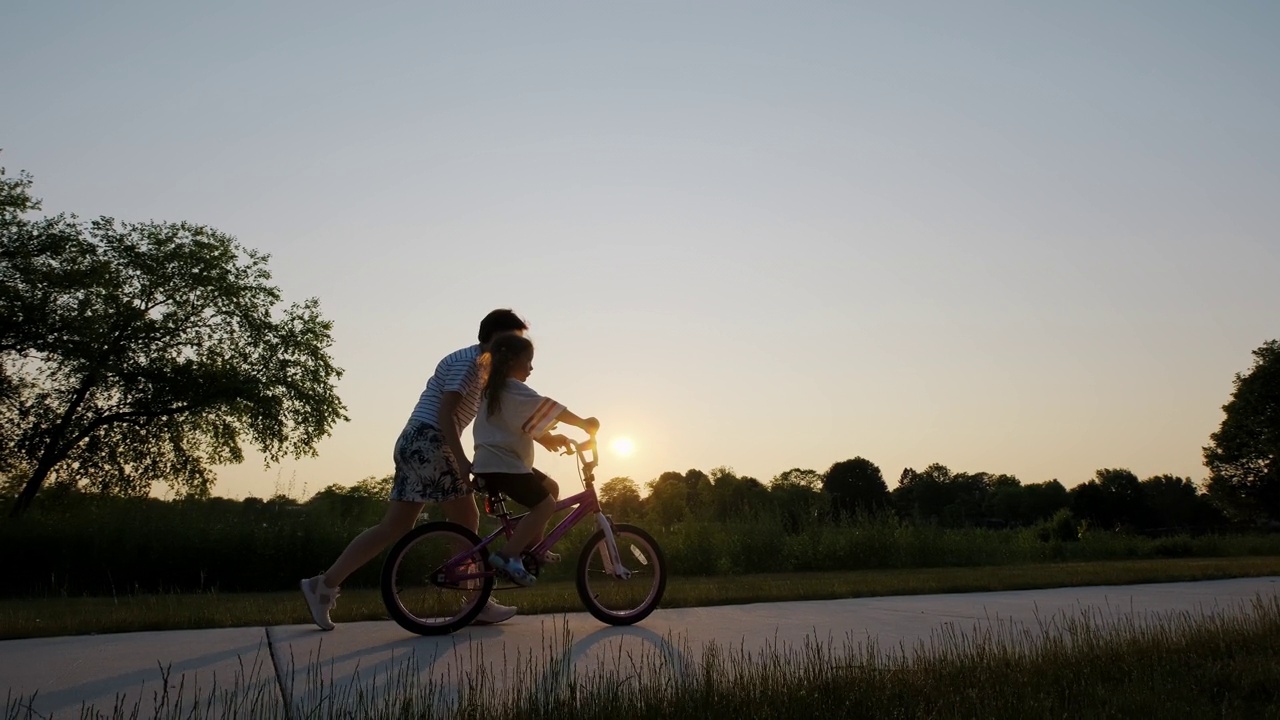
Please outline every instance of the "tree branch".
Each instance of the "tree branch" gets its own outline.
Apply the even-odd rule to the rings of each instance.
[[[194,410],[200,409],[208,406],[194,405],[179,406],[153,411],[137,411],[110,413],[94,420],[89,423],[66,443],[65,447],[68,451],[102,427],[116,423],[131,423],[136,420],[152,418],[170,417]]]

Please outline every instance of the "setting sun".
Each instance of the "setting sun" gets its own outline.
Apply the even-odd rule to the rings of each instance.
[[[610,444],[611,449],[616,453],[623,456],[630,456],[634,450],[634,443],[627,437],[614,439]]]

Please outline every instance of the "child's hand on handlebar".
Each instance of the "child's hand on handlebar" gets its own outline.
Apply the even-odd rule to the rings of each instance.
[[[572,441],[566,436],[562,434],[547,434],[538,439],[545,449],[552,451],[562,450],[572,446]]]

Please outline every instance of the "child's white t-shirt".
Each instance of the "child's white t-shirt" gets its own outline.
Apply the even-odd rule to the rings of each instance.
[[[473,429],[475,448],[472,469],[474,473],[529,473],[534,465],[534,440],[555,426],[557,417],[566,407],[553,400],[542,396],[519,380],[508,378],[502,393],[499,411],[490,417],[488,397],[482,400]]]

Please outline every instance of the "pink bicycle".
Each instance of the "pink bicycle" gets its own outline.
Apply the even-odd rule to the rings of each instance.
[[[402,627],[417,634],[432,635],[451,633],[471,623],[487,603],[498,579],[488,561],[490,544],[501,535],[509,538],[522,515],[513,516],[506,508],[506,498],[499,493],[487,493],[485,511],[500,519],[500,527],[484,539],[458,524],[440,521],[421,524],[405,535],[391,550],[383,566],[381,584],[383,599],[392,618]],[[633,525],[615,523],[602,511],[594,485],[594,470],[598,462],[594,436],[583,443],[573,443],[570,453],[575,455],[585,491],[557,502],[557,511],[573,508],[540,542],[522,557],[526,569],[537,577],[542,567],[539,559],[584,518],[594,513],[598,530],[587,540],[578,557],[575,580],[579,598],[594,618],[611,625],[631,625],[647,617],[659,604],[665,590],[667,569],[662,551],[649,533]]]

